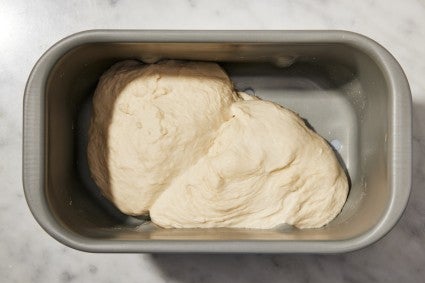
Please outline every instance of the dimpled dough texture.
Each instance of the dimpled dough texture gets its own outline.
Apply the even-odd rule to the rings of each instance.
[[[168,228],[197,228],[228,227],[268,229],[281,224],[289,224],[301,228],[314,228],[324,226],[339,213],[345,202],[348,191],[347,178],[330,147],[322,138],[307,127],[297,114],[274,103],[261,100],[243,93],[236,93],[229,78],[217,64],[173,61],[169,60],[150,65],[143,65],[134,61],[118,63],[102,76],[94,96],[94,113],[89,133],[88,156],[92,177],[105,195],[124,213],[138,215],[149,212],[153,222],[160,226]]]

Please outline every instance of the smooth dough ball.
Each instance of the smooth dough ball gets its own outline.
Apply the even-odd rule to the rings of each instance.
[[[101,77],[93,99],[93,116],[89,132],[88,159],[92,177],[104,195],[114,203],[122,212],[132,215],[146,214],[154,201],[175,179],[207,153],[216,135],[216,131],[230,116],[230,105],[238,98],[226,73],[217,64],[174,61],[170,60],[155,64],[147,65],[134,61],[126,61],[116,64]]]
[[[168,189],[161,194],[150,210],[152,221],[162,227],[189,228],[233,227],[244,228],[272,228],[285,223],[301,228],[314,228],[323,226],[333,219],[340,211],[344,204],[348,193],[348,185],[346,176],[329,145],[318,135],[308,128],[302,120],[293,112],[273,103],[254,99],[244,94],[243,98],[248,100],[235,102],[231,107],[232,118],[222,124],[207,154],[191,167],[173,180]]]

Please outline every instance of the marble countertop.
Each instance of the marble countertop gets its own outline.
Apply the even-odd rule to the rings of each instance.
[[[425,0],[359,1],[223,1],[164,1],[97,0],[83,1],[14,0],[16,1],[0,1],[0,179],[0,274],[2,282],[121,282],[202,282],[423,282],[425,275],[425,65]],[[22,169],[22,102],[25,83],[31,69],[41,54],[55,42],[66,36],[79,31],[96,28],[167,29],[343,29],[358,32],[373,38],[387,48],[399,61],[406,73],[412,89],[413,99],[414,168],[412,194],[407,208],[401,220],[391,232],[377,243],[362,250],[340,255],[161,255],[139,254],[93,254],[77,251],[64,246],[53,239],[38,225],[30,213],[24,198],[21,179]]]

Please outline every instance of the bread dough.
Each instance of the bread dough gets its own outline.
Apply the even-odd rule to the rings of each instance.
[[[230,107],[233,118],[222,124],[210,149],[196,164],[186,170],[172,182],[170,186],[155,202],[151,209],[151,217],[154,222],[163,227],[204,227],[272,228],[280,224],[286,223],[301,228],[321,227],[326,224],[338,214],[345,201],[347,194],[347,180],[332,151],[323,139],[306,127],[304,122],[294,113],[270,102],[250,100],[236,102]]]
[[[116,65],[102,77],[94,97],[94,114],[89,135],[88,157],[93,178],[105,195],[124,213],[136,215],[149,211],[152,221],[165,228],[229,227],[270,229],[281,224],[290,224],[300,228],[312,228],[324,226],[339,213],[345,202],[348,191],[347,178],[330,147],[322,138],[307,127],[297,114],[274,103],[261,100],[243,93],[235,93],[230,79],[217,64],[170,61],[165,61],[152,65],[142,65],[132,61]]]
[[[115,65],[101,77],[93,99],[93,116],[89,132],[88,159],[92,177],[105,196],[113,202],[122,212],[132,215],[138,215],[146,213],[160,193],[179,175],[206,154],[214,139],[216,130],[229,118],[229,108],[237,96],[228,77],[217,64],[170,61],[164,61],[158,64],[145,65],[135,61],[126,61]]]

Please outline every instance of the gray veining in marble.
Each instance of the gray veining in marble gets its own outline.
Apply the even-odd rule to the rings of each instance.
[[[139,1],[121,0],[99,1],[0,0],[0,213],[0,282],[120,282],[260,282],[424,282],[425,274],[425,6],[424,0],[386,1],[325,1],[204,1],[198,0],[176,1]],[[24,199],[21,180],[22,102],[25,82],[34,63],[46,49],[58,40],[72,33],[93,28],[174,29],[345,29],[361,33],[371,37],[387,48],[400,62],[406,73],[412,88],[414,108],[414,166],[412,195],[407,209],[401,220],[387,236],[377,243],[363,250],[341,255],[182,255],[90,254],[70,249],[55,241],[43,231],[30,214]]]

